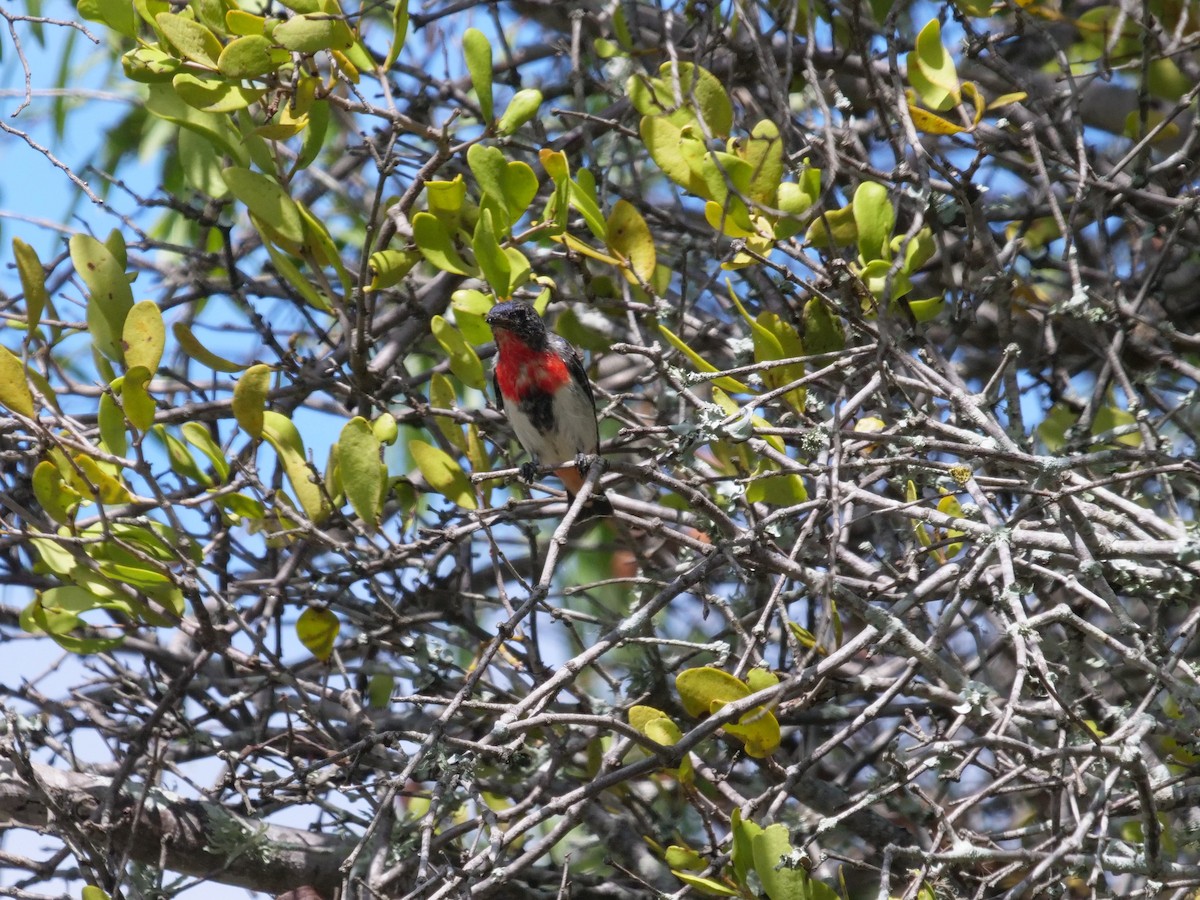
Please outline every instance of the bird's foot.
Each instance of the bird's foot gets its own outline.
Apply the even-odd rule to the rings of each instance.
[[[578,453],[575,459],[575,464],[581,476],[586,476],[593,465],[595,465],[603,467],[603,459],[597,454]]]
[[[519,471],[520,478],[527,483],[532,483],[537,476],[538,472],[538,468],[537,464],[531,461],[521,465]]]

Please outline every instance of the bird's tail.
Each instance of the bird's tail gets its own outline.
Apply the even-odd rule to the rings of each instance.
[[[555,470],[555,473],[562,482],[568,493],[572,502],[582,487],[584,480],[584,476],[575,465],[569,465]],[[586,516],[612,516],[614,511],[612,505],[603,494],[593,491],[583,511]]]

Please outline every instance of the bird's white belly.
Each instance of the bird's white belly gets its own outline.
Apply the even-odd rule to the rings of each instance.
[[[566,462],[573,462],[579,454],[594,455],[598,450],[598,434],[594,408],[582,389],[572,385],[555,393],[552,402],[554,427],[545,432],[539,431],[520,404],[506,404],[505,409],[517,439],[535,461],[544,466],[552,466]]]

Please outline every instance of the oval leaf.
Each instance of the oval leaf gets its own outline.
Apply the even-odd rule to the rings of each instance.
[[[225,45],[217,62],[217,67],[226,78],[260,78],[275,71],[289,59],[288,55],[275,47],[268,38],[261,34],[239,37]]]
[[[652,280],[656,264],[656,251],[648,225],[636,207],[623,199],[615,204],[607,220],[607,240],[609,249],[622,258],[627,269],[626,276],[631,283],[648,283]]]
[[[684,710],[694,717],[708,716],[716,707],[749,696],[751,692],[747,685],[733,675],[712,667],[702,667],[685,670],[676,677],[676,684]]]
[[[19,238],[13,238],[12,247],[25,301],[27,327],[31,330],[37,327],[44,309],[48,302],[48,296],[45,286],[45,272],[35,250]]]
[[[499,135],[506,136],[511,135],[535,116],[543,101],[543,93],[536,89],[524,89],[516,93],[512,98],[497,124],[496,130]]]
[[[247,207],[249,211],[287,240],[299,245],[304,241],[303,221],[299,208],[281,185],[266,176],[241,167],[229,167],[221,171],[222,175],[231,193]]]
[[[380,465],[381,445],[370,424],[363,417],[356,417],[345,425],[338,440],[338,450],[342,485],[350,505],[368,529],[374,529],[378,523],[380,503],[385,483],[384,473]]]
[[[270,368],[263,363],[248,368],[234,387],[232,406],[235,418],[242,429],[256,439],[263,437],[263,419],[267,396],[270,385]]]
[[[466,509],[477,509],[477,503],[469,478],[456,461],[442,450],[423,441],[414,439],[408,443],[408,450],[422,475],[432,488],[452,502]]]
[[[434,316],[431,322],[431,329],[435,338],[448,355],[452,372],[466,385],[484,391],[486,384],[482,363],[475,351],[467,342],[460,332],[441,316]]]
[[[422,212],[416,214],[412,220],[414,242],[425,259],[441,270],[464,276],[476,276],[480,271],[465,261],[458,252],[449,233],[439,219],[433,214]]]
[[[274,41],[285,49],[300,53],[314,53],[324,50],[349,50],[355,43],[354,34],[344,20],[323,14],[298,15],[276,26],[272,34]]]
[[[319,660],[326,663],[332,654],[335,642],[340,630],[340,622],[336,615],[329,609],[308,608],[303,611],[296,621],[296,634],[301,643]]]
[[[121,389],[122,406],[129,421],[137,430],[145,432],[153,425],[156,409],[156,405],[147,388],[147,384],[152,376],[150,370],[141,365],[130,369],[122,380]]]
[[[108,358],[119,362],[122,358],[119,343],[126,317],[133,304],[132,292],[123,267],[106,245],[88,235],[76,234],[69,240],[69,250],[74,267],[88,288],[87,321],[96,347]]]
[[[29,418],[34,418],[34,408],[32,395],[25,374],[25,370],[21,360],[5,347],[0,346],[0,404],[12,411]]]
[[[172,45],[186,58],[208,68],[216,69],[222,48],[219,40],[208,28],[198,22],[180,15],[168,13],[160,13],[155,18],[156,24]]]
[[[492,49],[487,37],[478,29],[468,28],[463,36],[463,48],[466,65],[478,99],[484,122],[489,124],[493,117],[493,72]]]
[[[327,516],[328,510],[322,488],[314,479],[317,475],[309,465],[300,435],[294,423],[284,415],[271,410],[263,410],[262,438],[272,446],[278,456],[302,510],[314,522],[319,522]]]
[[[862,182],[856,190],[852,206],[854,222],[857,232],[857,241],[860,253],[864,262],[885,258],[885,251],[891,240],[895,216],[886,187],[876,182]]]
[[[138,303],[132,308],[126,318],[123,328],[122,337],[125,362],[130,369],[140,366],[144,367],[151,373],[156,372],[165,346],[165,327],[161,313],[156,303],[150,299]]]

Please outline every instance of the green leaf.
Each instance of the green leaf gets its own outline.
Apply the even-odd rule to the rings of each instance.
[[[33,398],[26,378],[24,365],[21,360],[6,348],[0,345],[0,404],[12,411],[28,418],[34,418]]]
[[[299,245],[304,242],[304,232],[303,221],[299,208],[282,186],[272,179],[251,170],[234,166],[222,170],[222,175],[233,196],[242,202],[252,214],[267,224],[285,239]]]
[[[646,726],[653,720],[670,717],[664,711],[645,705],[633,705],[627,712],[628,721],[631,727],[644,734]]]
[[[704,153],[704,143],[690,129],[686,134],[680,127],[668,118],[647,116],[642,119],[639,128],[640,135],[653,160],[670,179],[697,197],[708,199],[707,187],[702,177],[694,171],[688,160],[697,153]]]
[[[183,69],[185,64],[175,57],[155,46],[137,47],[125,53],[121,58],[122,68],[126,77],[133,82],[149,84],[168,82]]]
[[[775,205],[786,214],[775,223],[774,235],[777,240],[784,240],[797,234],[803,226],[802,218],[815,201],[815,197],[807,193],[802,185],[792,182],[780,183]]]
[[[648,226],[641,214],[633,204],[621,198],[614,206],[606,222],[607,241],[609,249],[623,260],[627,279],[633,284],[648,283],[653,279],[656,263],[656,253],[654,243]]]
[[[892,249],[894,253],[904,249],[904,259],[902,268],[906,273],[911,274],[919,270],[934,254],[937,248],[930,227],[923,227],[910,239],[905,235],[897,235],[892,241]]]
[[[347,51],[355,44],[355,38],[351,29],[343,19],[330,17],[327,13],[297,15],[276,26],[272,33],[272,40],[287,50],[300,53],[310,54],[325,50]]]
[[[469,148],[467,156],[469,166],[484,197],[491,197],[502,203],[506,214],[506,220],[502,228],[497,229],[498,234],[507,234],[511,227],[525,212],[536,195],[538,188],[537,178],[533,171],[526,163],[518,161],[509,162],[498,148],[475,144]]]
[[[74,456],[74,461],[83,474],[87,496],[95,498],[104,504],[122,504],[132,502],[132,497],[127,488],[116,478],[98,464],[95,460],[81,453]]]
[[[494,303],[494,298],[475,289],[463,289],[454,292],[450,298],[455,317],[455,323],[466,339],[473,345],[486,344],[492,340],[491,330],[483,319]]]
[[[808,874],[801,868],[788,868],[780,865],[784,859],[790,857],[793,851],[787,827],[778,823],[769,826],[753,836],[751,841],[753,850],[754,868],[761,882],[769,900],[809,900],[808,886],[810,881]]]
[[[88,288],[87,321],[96,347],[109,359],[120,362],[123,355],[119,343],[126,317],[133,305],[132,291],[124,269],[106,245],[87,235],[77,233],[69,241],[70,254],[75,269]]]
[[[489,285],[498,298],[507,299],[511,296],[511,287],[510,283],[511,267],[509,260],[500,245],[497,237],[491,212],[486,208],[481,210],[472,241],[472,248],[477,263]]]
[[[864,262],[884,259],[893,231],[895,216],[886,187],[876,182],[862,182],[856,190],[852,205],[852,209],[859,251]]]
[[[207,113],[191,107],[180,99],[170,84],[155,83],[149,85],[146,109],[155,116],[187,128],[204,138],[220,152],[228,154],[235,160],[244,164],[249,161],[248,149],[243,138],[231,125],[228,116]]]
[[[486,385],[482,363],[475,351],[458,330],[441,316],[434,316],[431,322],[431,329],[435,338],[448,355],[451,369],[455,376],[467,386],[482,390]]]
[[[409,0],[396,0],[392,13],[393,38],[383,65],[384,72],[390,71],[398,58],[406,39],[409,22]]]
[[[165,344],[165,327],[161,313],[156,303],[150,299],[135,304],[125,319],[122,336],[125,364],[131,369],[140,365],[152,373],[156,371],[160,362]]]
[[[182,322],[175,322],[172,327],[173,334],[185,353],[198,363],[207,368],[224,373],[234,373],[242,371],[246,366],[228,360],[213,353],[203,346],[186,324]]]
[[[422,212],[415,215],[412,220],[414,240],[419,250],[426,260],[441,270],[464,276],[479,276],[479,270],[462,259],[454,246],[451,236],[436,216]]]
[[[430,404],[438,409],[453,409],[457,407],[459,397],[449,379],[439,372],[434,372],[430,379]],[[467,453],[467,438],[463,436],[462,426],[448,415],[433,415],[433,423],[452,447]]]
[[[135,428],[143,432],[147,431],[153,423],[157,406],[146,388],[152,374],[145,366],[135,366],[129,370],[121,381],[120,389],[122,405],[126,416]]]
[[[670,868],[678,870],[690,870],[697,871],[705,869],[709,863],[705,857],[688,847],[676,845],[670,845],[664,853],[664,860]]]
[[[408,273],[422,258],[420,254],[413,251],[388,249],[372,253],[368,261],[371,279],[365,289],[368,292],[385,289],[399,284]]]
[[[133,6],[129,3],[122,0],[81,0],[77,5],[77,11],[81,18],[91,21],[101,22],[125,38],[135,39],[137,35],[137,22]]]
[[[323,662],[328,661],[333,651],[335,642],[340,630],[340,620],[330,609],[309,607],[303,611],[297,620],[295,627],[298,639],[315,657]]]
[[[697,125],[701,135],[723,138],[728,136],[732,126],[733,108],[723,85],[712,73],[703,68],[687,62],[669,61],[661,64],[657,78],[649,79],[642,75],[631,76],[626,85],[627,92],[636,109],[645,117],[665,116],[681,128],[690,125]]]
[[[219,40],[208,28],[196,21],[178,14],[160,13],[155,18],[156,24],[170,43],[187,59],[211,69],[216,69],[222,48]]]
[[[45,272],[35,250],[19,238],[14,237],[12,244],[13,252],[24,296],[27,328],[31,331],[37,328],[43,311],[47,305],[49,300],[45,285]]]
[[[265,17],[246,12],[239,9],[228,9],[225,15],[225,29],[231,34],[239,36],[264,35],[266,30],[266,21]]]
[[[246,108],[260,99],[266,93],[264,89],[244,88],[230,83],[223,78],[201,77],[188,72],[180,72],[172,78],[172,87],[185,103],[201,111],[213,113],[227,113]]]
[[[728,897],[736,897],[740,896],[737,891],[724,884],[713,879],[694,875],[682,871],[672,870],[672,874],[701,894],[709,896]]]
[[[802,315],[804,330],[804,348],[807,353],[812,354],[834,353],[843,350],[846,344],[844,327],[840,318],[834,315],[819,297],[814,296],[806,302]]]
[[[693,350],[680,338],[659,322],[658,327],[660,334],[674,347],[685,355],[700,373],[715,373],[719,370]],[[752,393],[750,388],[730,376],[722,376],[712,380],[712,384],[726,391],[737,393]]]
[[[911,281],[905,272],[899,270],[893,271],[892,263],[886,260],[876,259],[866,265],[858,275],[873,296],[881,300],[895,300],[907,294],[912,288]]]
[[[377,439],[383,445],[390,445],[395,443],[399,435],[399,427],[396,419],[390,412],[384,412],[371,422],[371,428]]]
[[[191,421],[183,423],[181,431],[185,439],[203,453],[211,463],[217,475],[219,481],[223,483],[228,479],[230,468],[229,463],[220,447],[213,438],[207,427],[199,422]]]
[[[302,145],[294,164],[293,171],[302,171],[307,168],[315,161],[324,145],[331,118],[331,110],[330,103],[326,100],[315,100],[309,110],[308,119],[308,126],[304,133]]]
[[[822,249],[849,246],[857,242],[857,230],[852,204],[840,209],[825,212],[815,217],[807,229],[805,241],[811,248]]]
[[[750,167],[751,173],[748,195],[751,199],[766,206],[773,207],[777,205],[776,200],[783,178],[784,167],[783,158],[783,142],[777,126],[771,121],[763,119],[755,126],[749,139],[743,139],[740,144],[740,154]]]
[[[263,438],[264,415],[265,407],[270,385],[270,367],[264,364],[257,364],[246,370],[236,384],[233,392],[232,407],[235,418],[241,428],[255,439]]]
[[[82,498],[80,494],[66,484],[57,466],[52,462],[44,460],[35,467],[31,479],[34,492],[40,506],[58,523],[69,526],[73,523],[74,512],[78,507]]]
[[[906,55],[909,81],[927,107],[933,110],[944,111],[958,104],[961,99],[959,81],[953,59],[942,44],[940,24],[935,16],[918,32],[915,51]]]
[[[448,234],[453,234],[459,229],[466,207],[466,184],[461,174],[449,181],[428,181],[425,188],[428,212],[436,216]]]
[[[105,449],[118,456],[124,456],[128,448],[127,433],[128,421],[124,412],[116,402],[113,395],[122,386],[123,378],[117,378],[110,386],[110,390],[101,394],[98,409],[98,424],[101,440]]]
[[[221,74],[228,78],[241,80],[257,78],[271,74],[290,61],[290,57],[285,51],[277,49],[271,41],[260,32],[236,38],[223,48],[218,59],[218,68]]]
[[[504,112],[497,123],[496,132],[502,136],[508,136],[514,133],[522,126],[535,116],[543,101],[542,92],[536,89],[525,89],[519,91],[513,96]]]
[[[363,417],[354,417],[344,427],[337,442],[342,485],[348,501],[360,519],[370,531],[378,525],[380,507],[386,481],[380,462],[382,446],[369,423]]]
[[[574,180],[569,181],[568,186],[570,205],[580,213],[592,233],[601,240],[607,240],[607,224],[599,206],[594,178],[589,170],[583,168]]]
[[[426,482],[436,491],[453,503],[467,509],[477,509],[477,503],[469,478],[456,461],[442,450],[418,439],[409,441],[408,450]]]
[[[282,278],[295,289],[300,296],[313,308],[326,313],[332,312],[332,308],[327,298],[313,283],[309,278],[305,277],[296,264],[294,264],[284,251],[275,247],[269,240],[265,245],[273,266]]]
[[[321,522],[329,512],[320,486],[314,480],[316,474],[308,464],[302,440],[294,423],[285,416],[272,410],[263,410],[262,436],[276,452],[302,510],[314,522]]]
[[[493,118],[493,69],[492,48],[486,36],[478,29],[468,28],[463,37],[463,49],[467,68],[480,105],[484,123],[489,125]]]
[[[740,809],[735,806],[732,811],[730,820],[732,841],[731,860],[734,870],[734,877],[737,883],[743,885],[747,883],[747,876],[752,871],[754,863],[752,842],[755,835],[762,833],[762,827],[751,821],[742,821]]]
[[[368,704],[372,709],[385,709],[389,707],[396,683],[395,677],[389,673],[377,673],[371,675],[366,692]]]

